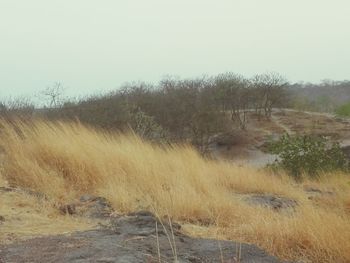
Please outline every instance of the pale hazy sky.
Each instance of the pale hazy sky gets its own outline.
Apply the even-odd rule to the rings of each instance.
[[[341,80],[350,78],[350,0],[344,0],[98,0],[0,0],[0,97],[21,95],[30,95],[57,81],[62,82],[67,88],[68,95],[83,94],[114,89],[124,82],[142,80],[156,82],[163,76],[169,74],[187,77],[231,71],[250,76],[254,74],[269,71],[277,71],[292,81],[317,81],[327,78]]]

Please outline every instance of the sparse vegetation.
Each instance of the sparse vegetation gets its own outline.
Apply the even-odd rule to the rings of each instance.
[[[105,197],[110,200],[117,211],[124,212],[146,209],[155,210],[159,216],[168,215],[175,220],[182,223],[185,231],[194,235],[230,239],[254,243],[273,254],[286,259],[303,259],[315,262],[348,262],[350,258],[350,229],[349,218],[350,190],[349,177],[339,173],[320,177],[314,181],[308,180],[296,185],[292,179],[284,175],[274,176],[264,172],[223,162],[216,162],[203,159],[189,146],[174,145],[169,147],[161,147],[145,142],[136,136],[102,132],[76,123],[37,121],[24,123],[19,121],[10,123],[2,119],[0,143],[5,155],[1,174],[13,185],[29,188],[45,194],[53,203],[63,203],[87,193]],[[297,201],[296,211],[292,214],[278,213],[262,207],[252,206],[235,196],[253,193],[267,193],[287,197]],[[332,196],[321,196],[310,200],[303,187],[310,186],[333,192]]]

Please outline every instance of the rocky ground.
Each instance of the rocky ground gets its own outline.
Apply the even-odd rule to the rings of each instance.
[[[277,263],[282,261],[270,255],[255,245],[229,241],[195,238],[183,234],[180,224],[170,222],[168,218],[160,219],[148,211],[141,211],[125,215],[117,214],[106,198],[85,194],[79,200],[54,208],[70,218],[88,219],[99,223],[94,228],[61,234],[51,234],[43,236],[26,238],[24,240],[16,239],[12,242],[0,244],[0,263],[43,262],[132,262],[230,262],[234,263],[241,262],[256,262]],[[253,206],[261,206],[279,213],[292,214],[298,206],[298,202],[292,199],[280,196],[268,194],[234,194],[232,198],[237,198]],[[3,198],[12,193],[11,200],[17,195],[26,198],[34,197],[39,200],[46,200],[45,196],[24,189],[8,187],[0,187],[0,193]],[[315,187],[305,187],[305,191],[311,200],[324,196],[333,196],[334,192],[325,192]],[[0,228],[6,224],[9,217],[0,215]],[[15,214],[19,216],[24,214]]]
[[[172,223],[168,218],[159,219],[151,213],[146,211],[141,211],[125,215],[116,214],[109,203],[105,198],[88,195],[83,195],[80,200],[56,208],[68,217],[85,218],[98,221],[99,225],[91,229],[62,234],[52,234],[23,240],[19,239],[0,245],[0,263],[43,262],[131,262],[252,262],[277,263],[281,261],[265,252],[254,245],[228,241],[195,238],[184,235],[181,230],[181,226],[176,223]],[[10,193],[29,198],[33,196],[40,199],[46,198],[33,192],[9,187],[1,187],[0,192],[4,198]],[[274,205],[284,200],[276,199],[270,204],[262,197],[263,201],[261,205]],[[9,216],[1,216],[0,228],[9,221]]]
[[[161,223],[152,213],[142,211],[124,216],[110,217],[107,225],[94,230],[79,232],[68,235],[61,235],[41,237],[27,240],[7,245],[0,246],[0,262],[14,263],[29,262],[103,262],[107,263],[116,262],[220,262],[257,262],[276,263],[281,261],[274,257],[270,256],[254,245],[233,242],[194,238],[189,237],[181,233],[181,227],[176,224],[170,224]]]

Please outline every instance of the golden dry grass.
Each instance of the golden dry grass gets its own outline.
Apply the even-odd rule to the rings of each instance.
[[[13,193],[0,194],[1,201],[0,214],[5,217],[5,221],[0,225],[0,243],[6,243],[37,236],[60,234],[69,233],[75,231],[87,230],[96,227],[96,223],[85,219],[70,217],[61,215],[58,210],[53,207],[50,203],[40,202],[34,197],[12,192]]]
[[[96,222],[93,222],[86,219],[77,218],[61,215],[51,202],[44,200],[38,200],[38,198],[24,192],[16,191],[0,191],[0,215],[4,217],[4,221],[0,223],[0,244],[12,242],[37,236],[60,234],[76,231],[92,229],[96,226]],[[0,187],[8,187],[7,183],[0,173]]]
[[[162,147],[150,144],[133,135],[113,134],[95,130],[77,123],[47,122],[38,120],[30,123],[1,121],[1,129],[0,144],[4,152],[3,174],[11,185],[27,187],[43,193],[57,202],[65,202],[73,199],[84,193],[90,193],[107,197],[118,211],[125,212],[141,209],[155,210],[161,216],[166,214],[185,225],[185,230],[194,235],[230,239],[254,243],[275,255],[287,259],[306,259],[315,262],[350,262],[350,227],[349,204],[350,177],[340,174],[326,176],[318,181],[306,181],[302,184],[297,184],[286,176],[276,176],[247,167],[240,167],[227,163],[210,161],[202,158],[190,146],[166,146]],[[271,193],[296,199],[299,205],[294,213],[278,213],[265,208],[251,206],[236,197],[235,193]],[[309,200],[303,188],[307,185],[334,192],[333,196]]]

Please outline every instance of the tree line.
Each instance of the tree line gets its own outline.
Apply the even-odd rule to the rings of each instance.
[[[131,129],[142,137],[153,140],[163,140],[175,142],[189,142],[201,149],[204,150],[211,136],[221,132],[226,132],[235,129],[247,130],[248,112],[252,112],[262,119],[270,119],[273,107],[285,107],[288,102],[288,80],[276,73],[259,74],[251,78],[246,78],[240,75],[232,73],[225,73],[216,76],[185,79],[170,77],[163,78],[157,85],[142,83],[129,83],[110,93],[77,100],[75,99],[61,100],[63,91],[62,85],[58,83],[44,90],[42,94],[48,101],[46,107],[39,109],[34,109],[30,104],[18,105],[0,105],[0,114],[8,116],[15,113],[29,116],[38,116],[50,119],[78,120],[87,124],[106,129],[124,131]]]

